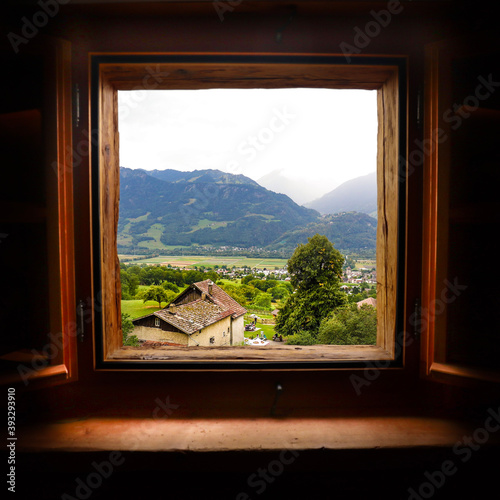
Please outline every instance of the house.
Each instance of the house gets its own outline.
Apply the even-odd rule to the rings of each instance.
[[[358,308],[360,308],[364,305],[369,305],[375,308],[377,303],[376,299],[372,297],[367,297],[369,298],[360,301],[356,303]]]
[[[166,307],[151,314],[140,317],[133,320],[135,328],[133,334],[138,336],[139,340],[156,340],[184,346],[213,346],[238,345],[242,343],[244,338],[244,316],[246,309],[233,299],[223,290],[210,280],[205,280],[191,285]]]

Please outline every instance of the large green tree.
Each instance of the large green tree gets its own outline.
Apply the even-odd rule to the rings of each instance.
[[[294,293],[286,300],[277,317],[275,330],[282,335],[289,335],[302,331],[309,331],[313,336],[317,336],[320,322],[336,308],[346,303],[345,294],[340,291],[340,285],[342,273],[343,256],[325,236],[317,234],[308,239],[308,243],[299,245],[288,262],[288,270],[291,275],[291,282],[295,289]]]
[[[163,302],[169,303],[170,301],[174,299],[176,295],[173,291],[164,289],[163,287],[156,285],[152,285],[147,289],[142,291],[137,294],[137,297],[143,300],[144,303],[148,301],[157,301],[160,309]]]

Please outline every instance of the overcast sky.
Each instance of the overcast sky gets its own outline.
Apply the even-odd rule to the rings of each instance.
[[[312,200],[330,191],[347,180],[376,171],[377,118],[376,109],[376,91],[316,89],[213,89],[209,90],[176,90],[120,91],[119,99],[120,165],[128,168],[157,169],[173,169],[185,171],[210,168],[247,176],[258,181],[264,176],[279,178],[283,176],[298,183]]]

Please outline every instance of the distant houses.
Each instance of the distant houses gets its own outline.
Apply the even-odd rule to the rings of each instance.
[[[356,303],[359,310],[363,305],[368,305],[374,307],[375,309],[377,305],[377,301],[376,299],[372,297],[369,297]]]
[[[223,290],[210,280],[206,280],[194,283],[182,292],[165,308],[148,315],[137,318],[132,321],[135,327],[133,333],[141,340],[153,340],[180,346],[218,346],[243,344],[244,338],[244,316],[246,309],[233,299]]]

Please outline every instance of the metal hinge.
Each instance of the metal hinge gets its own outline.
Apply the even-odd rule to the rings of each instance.
[[[78,128],[80,123],[80,94],[79,85],[75,83],[74,90],[74,124],[75,128]]]
[[[419,88],[418,92],[417,93],[417,104],[416,115],[416,119],[418,130],[422,130],[423,124],[423,95],[422,88]]]
[[[83,300],[80,300],[77,306],[77,316],[79,319],[77,329],[77,336],[80,342],[83,342],[84,338],[85,329],[84,328],[84,307],[85,305]]]
[[[418,340],[420,338],[421,332],[421,325],[422,321],[421,314],[422,314],[421,307],[421,303],[420,298],[416,298],[415,300],[414,307],[414,312],[413,314],[412,321],[414,329],[414,338]]]

